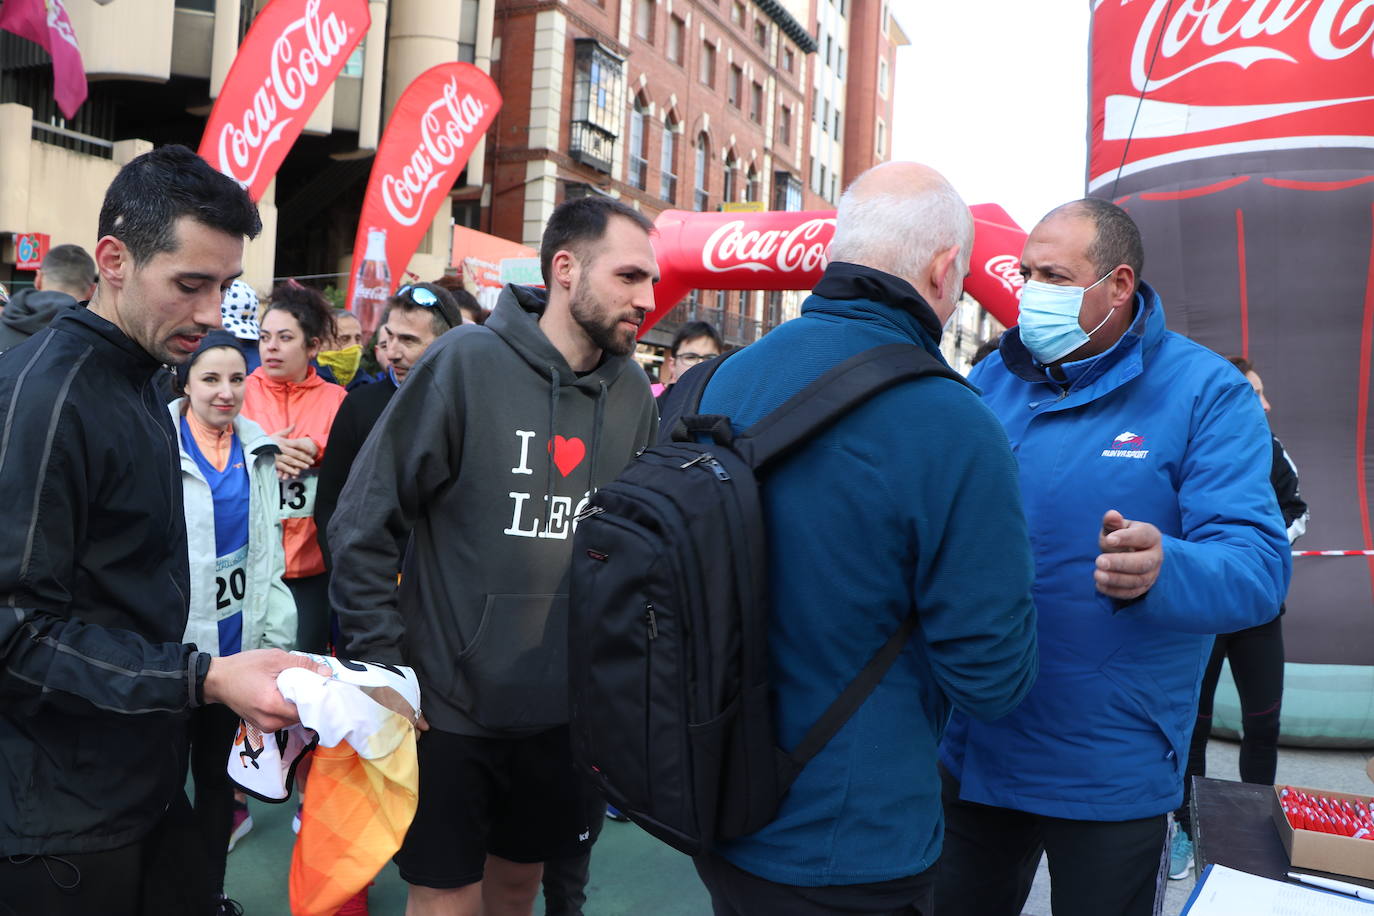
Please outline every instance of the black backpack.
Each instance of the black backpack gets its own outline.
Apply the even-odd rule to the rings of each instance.
[[[896,343],[867,350],[839,364],[738,436],[725,416],[697,414],[702,393],[724,357],[686,374],[672,400],[684,413],[664,417],[659,444],[643,450],[616,480],[598,490],[578,517],[571,566],[569,624],[571,733],[575,758],[610,803],[651,834],[688,855],[708,852],[718,841],[749,834],[769,823],[796,776],[863,703],[894,662],[917,623],[914,610],[789,754],[776,747],[770,706],[767,638],[769,604],[764,524],[757,475],[877,393],[902,382],[928,375],[964,380],[920,347]]]

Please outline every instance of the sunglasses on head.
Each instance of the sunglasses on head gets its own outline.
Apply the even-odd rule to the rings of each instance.
[[[426,308],[437,308],[446,321],[453,327],[453,321],[441,305],[439,297],[430,289],[412,284],[407,284],[397,291],[397,297],[404,298],[416,305]]]

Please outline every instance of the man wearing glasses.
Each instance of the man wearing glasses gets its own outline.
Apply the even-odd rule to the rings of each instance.
[[[724,351],[721,336],[713,326],[703,321],[692,321],[681,326],[674,337],[668,353],[664,358],[660,375],[661,390],[657,395],[660,400],[667,395],[673,384],[686,372],[700,363],[718,357]]]

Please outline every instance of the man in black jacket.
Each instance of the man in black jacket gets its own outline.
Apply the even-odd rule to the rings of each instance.
[[[0,359],[0,728],[0,901],[17,913],[67,914],[206,913],[214,907],[186,831],[186,713],[202,703],[222,702],[267,732],[295,722],[295,709],[276,691],[275,678],[285,666],[314,664],[274,649],[215,658],[181,642],[188,615],[188,561],[176,436],[154,382],[160,364],[183,362],[219,320],[221,292],[240,274],[244,239],[261,231],[256,208],[243,190],[184,147],[165,147],[136,158],[116,175],[101,210],[95,257],[99,286],[87,310],[71,310]]]
[[[388,300],[379,335],[385,342],[389,365],[386,374],[377,381],[353,388],[341,404],[331,427],[329,445],[321,465],[317,492],[315,514],[320,543],[330,568],[332,563],[327,537],[328,526],[355,459],[385,409],[413,366],[440,335],[463,322],[458,302],[449,290],[434,284],[418,283],[404,286]],[[405,550],[403,539],[398,545],[400,554]]]
[[[0,319],[0,353],[7,351],[45,327],[65,310],[79,307],[80,303],[89,300],[94,290],[95,266],[89,254],[78,245],[64,244],[53,247],[44,257],[32,288],[21,290],[11,299]]]

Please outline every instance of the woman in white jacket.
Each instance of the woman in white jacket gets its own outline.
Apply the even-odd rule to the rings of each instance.
[[[178,433],[190,570],[190,612],[184,640],[217,656],[264,647],[292,649],[296,631],[296,608],[282,577],[285,566],[275,465],[278,448],[257,424],[240,416],[247,372],[244,356],[231,335],[217,331],[206,336],[192,357],[176,371],[183,397],[168,406]],[[195,784],[195,813],[217,888],[221,891],[228,848],[252,825],[244,806],[238,812],[225,767],[239,719],[222,704],[197,707],[191,718],[191,769]]]

